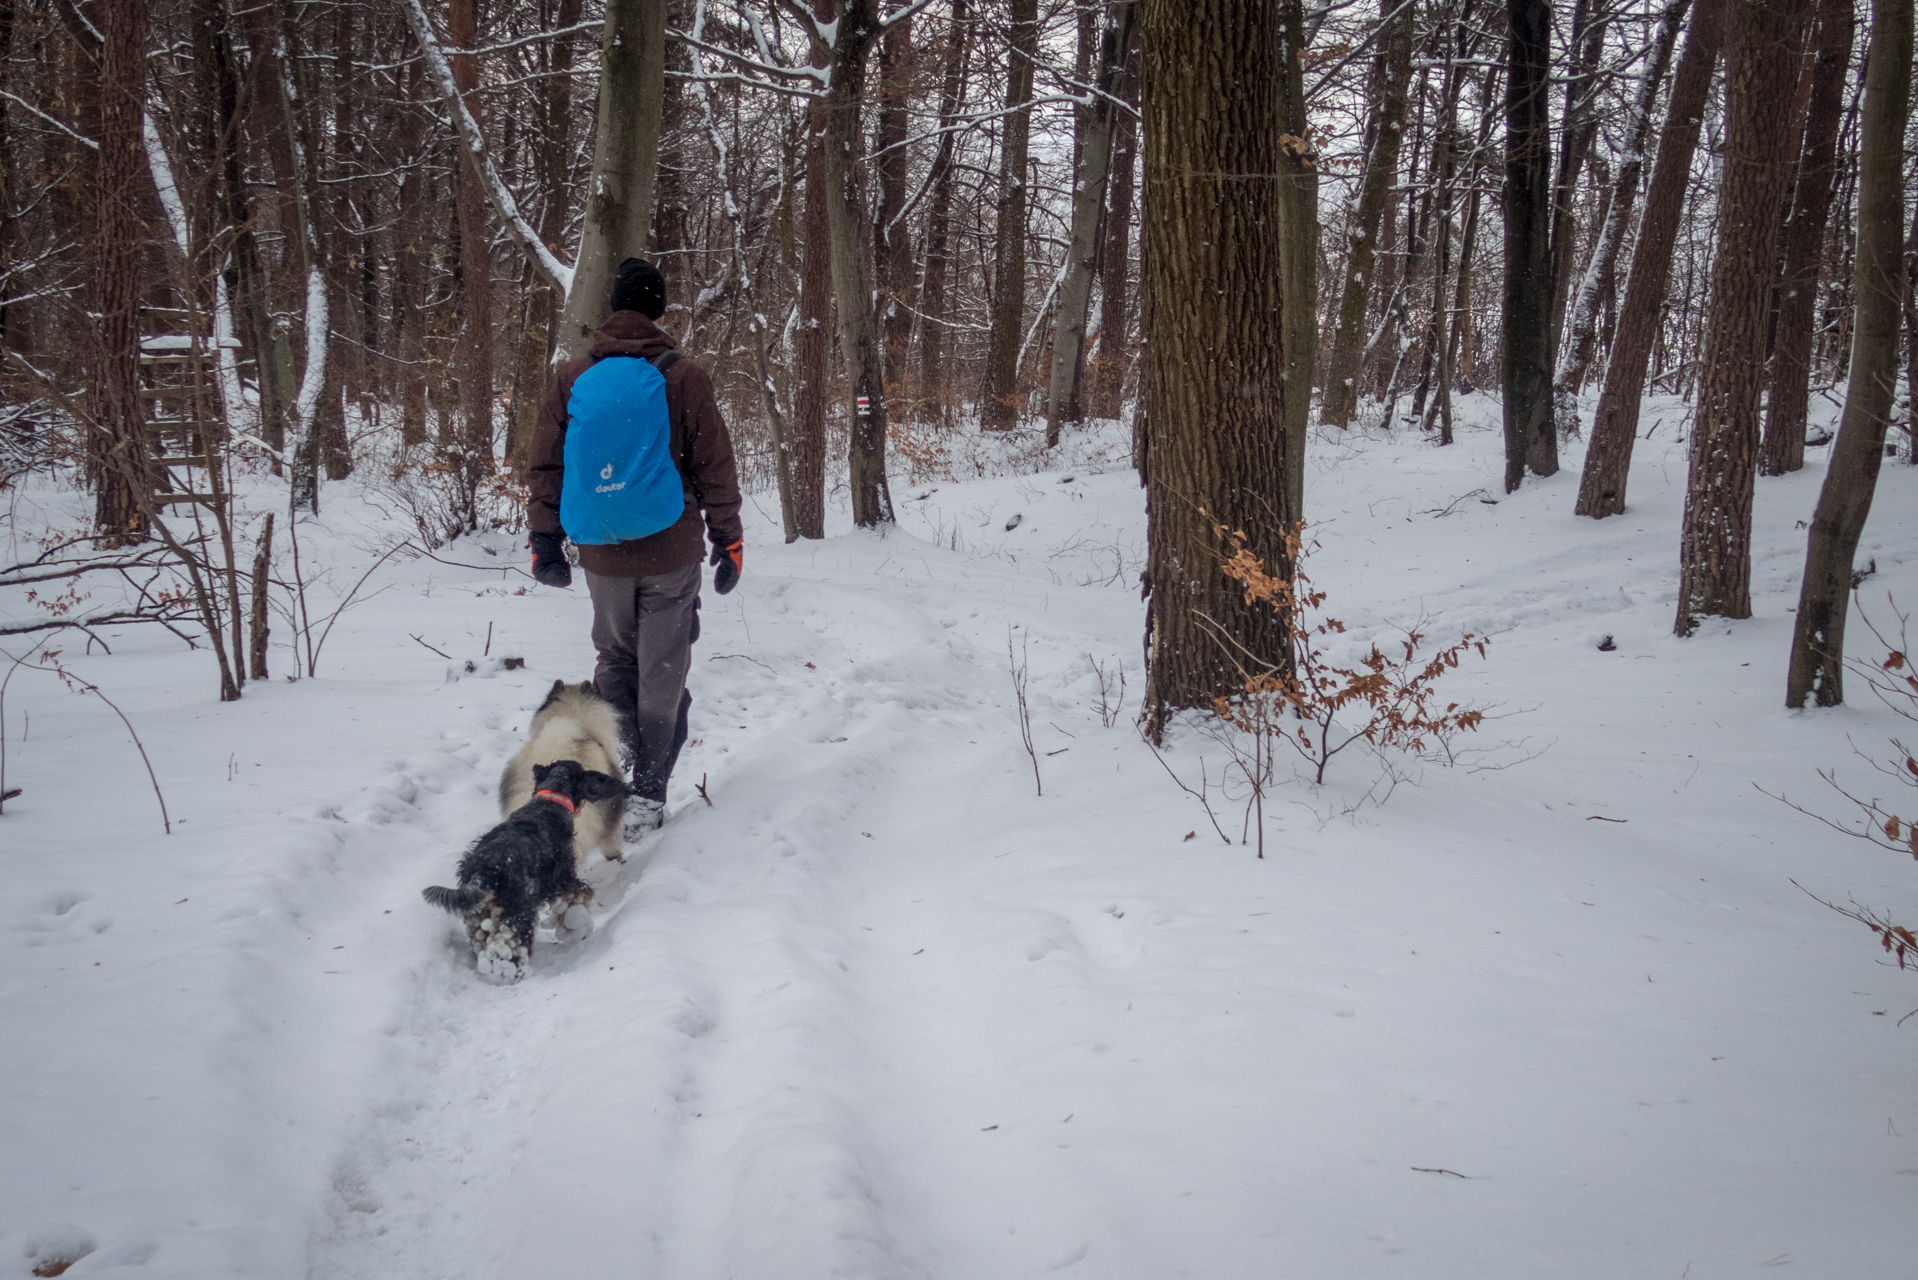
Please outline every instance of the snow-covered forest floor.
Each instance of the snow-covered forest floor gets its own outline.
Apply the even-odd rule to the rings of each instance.
[[[1327,608],[1363,639],[1426,616],[1434,641],[1490,630],[1491,650],[1444,678],[1444,696],[1498,706],[1466,768],[1413,763],[1385,805],[1359,805],[1383,765],[1356,750],[1335,761],[1323,790],[1291,782],[1268,798],[1265,860],[1237,842],[1241,809],[1213,795],[1229,846],[1138,737],[1144,500],[1116,429],[1075,438],[1044,472],[896,485],[898,529],[781,546],[771,497],[750,504],[744,584],[705,603],[692,726],[664,829],[622,867],[598,867],[597,931],[572,947],[542,946],[520,986],[482,984],[455,923],[419,898],[495,818],[493,785],[549,684],[591,673],[586,595],[530,586],[516,537],[481,537],[380,567],[326,640],[317,675],[218,704],[212,662],[156,628],[108,634],[112,656],[62,636],[59,662],[112,696],[142,736],[176,825],[169,837],[128,732],[102,702],[23,669],[5,692],[6,784],[25,788],[0,819],[0,1277],[85,1245],[73,1277],[766,1277],[1574,1278],[1902,1274],[1918,1245],[1918,1018],[1918,982],[1876,962],[1871,936],[1792,886],[1918,918],[1918,869],[1761,794],[1848,816],[1815,770],[1888,792],[1860,759],[1905,726],[1860,689],[1836,711],[1783,710],[1785,650],[1824,449],[1798,475],[1758,483],[1752,620],[1671,636],[1685,458],[1676,403],[1648,404],[1625,517],[1574,519],[1580,445],[1557,477],[1503,496],[1495,403],[1471,398],[1457,447],[1356,436],[1314,442],[1306,491]],[[331,600],[412,528],[373,490],[330,484],[301,550]],[[1918,596],[1918,469],[1887,465],[1859,559],[1877,562],[1862,596],[1879,621]],[[79,521],[80,494],[38,487],[7,495],[15,539]],[[1007,642],[1026,662],[1043,797],[1020,739]],[[1193,785],[1218,749],[1188,730],[1165,761]],[[1124,714],[1104,727],[1095,662],[1127,678]],[[284,490],[261,480],[245,496],[254,512],[284,507]]]

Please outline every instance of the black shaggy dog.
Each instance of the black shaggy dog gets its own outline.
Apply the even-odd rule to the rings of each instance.
[[[458,888],[433,886],[422,891],[427,902],[463,917],[482,978],[504,983],[516,982],[525,975],[539,911],[550,904],[557,913],[590,900],[592,889],[577,877],[574,854],[574,815],[580,805],[624,797],[628,788],[619,780],[568,759],[533,767],[534,797],[480,838],[462,858],[457,868]]]

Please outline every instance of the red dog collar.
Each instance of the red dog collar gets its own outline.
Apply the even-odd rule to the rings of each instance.
[[[576,804],[571,798],[563,794],[547,790],[536,790],[535,799],[543,798],[563,806],[571,814],[576,814]]]

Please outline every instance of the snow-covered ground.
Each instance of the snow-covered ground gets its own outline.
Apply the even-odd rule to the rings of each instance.
[[[1871,700],[1812,714],[1782,709],[1785,650],[1823,451],[1799,475],[1759,482],[1752,620],[1670,635],[1685,463],[1676,404],[1649,404],[1625,517],[1575,520],[1578,446],[1560,476],[1502,496],[1495,407],[1472,400],[1456,447],[1354,437],[1315,443],[1307,489],[1329,609],[1362,636],[1429,614],[1434,638],[1489,629],[1493,647],[1446,678],[1448,696],[1498,705],[1475,770],[1416,766],[1385,804],[1347,810],[1380,775],[1371,756],[1341,756],[1322,791],[1290,783],[1268,801],[1266,859],[1220,839],[1137,736],[1143,500],[1116,433],[1074,440],[1057,470],[898,486],[899,528],[782,547],[769,498],[751,510],[743,586],[705,604],[692,727],[665,830],[601,879],[593,936],[540,951],[522,985],[482,984],[455,924],[418,897],[495,818],[491,789],[549,683],[591,671],[585,594],[530,587],[514,538],[477,538],[378,569],[327,640],[315,678],[250,685],[239,703],[217,703],[211,660],[156,629],[110,634],[111,657],[62,635],[59,661],[112,696],[140,731],[176,824],[169,837],[127,731],[99,700],[22,669],[5,692],[6,784],[26,789],[0,816],[0,1277],[85,1249],[70,1276],[211,1277],[1088,1277],[1565,1277],[1903,1274],[1918,1244],[1916,981],[1875,963],[1871,937],[1792,886],[1918,916],[1915,869],[1759,793],[1843,815],[1815,769],[1875,782],[1850,747],[1878,748],[1900,724]],[[335,597],[409,528],[352,482],[330,486],[301,548]],[[1888,465],[1859,560],[1877,560],[1865,598],[1918,600],[1918,471]],[[10,494],[14,537],[75,520],[74,494]],[[1043,796],[1019,738],[1007,642],[1027,661]],[[1094,662],[1127,676],[1125,713],[1105,728]],[[1188,732],[1165,759],[1190,783],[1217,748]],[[263,512],[285,495],[263,482],[248,497]]]

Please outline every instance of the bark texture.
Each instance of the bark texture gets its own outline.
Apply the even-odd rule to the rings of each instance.
[[[1804,460],[1815,307],[1819,281],[1819,265],[1832,199],[1837,137],[1843,111],[1843,87],[1852,49],[1855,20],[1851,0],[1821,0],[1802,149],[1789,218],[1785,226],[1765,424],[1759,464],[1760,475],[1779,475],[1802,468]]]
[[[1762,266],[1770,263],[1788,170],[1782,154],[1791,130],[1791,106],[1808,0],[1737,0],[1728,13],[1725,160],[1716,227],[1717,244],[1702,355],[1702,376],[1692,428],[1688,487],[1681,541],[1679,595],[1674,627],[1678,635],[1691,635],[1702,616],[1750,617],[1750,535],[1771,272]]]
[[[800,538],[823,538],[825,420],[830,372],[828,368],[833,281],[830,225],[827,212],[825,148],[827,106],[824,98],[809,101],[806,114],[804,168],[805,201],[802,216],[802,246],[799,293],[799,329],[795,343],[798,378],[789,446],[792,458],[794,523]],[[822,48],[814,49],[813,65],[827,67],[830,55]],[[831,18],[827,4],[817,4],[814,11],[823,21]]]
[[[1086,412],[1093,418],[1116,419],[1122,411],[1123,390],[1131,349],[1129,342],[1130,259],[1135,196],[1135,174],[1138,158],[1138,122],[1133,110],[1117,113],[1105,221],[1100,237],[1099,324],[1094,351],[1088,362],[1085,396]],[[1135,20],[1122,67],[1113,87],[1116,96],[1136,110],[1139,99],[1139,23]]]
[[[932,202],[928,217],[926,249],[920,303],[922,322],[916,395],[921,399],[936,402],[940,421],[949,424],[953,398],[947,366],[946,295],[952,249],[952,211],[954,187],[954,122],[965,103],[966,73],[971,41],[971,27],[966,0],[953,0],[943,71],[940,114],[941,133],[931,176]]]
[[[1600,518],[1624,512],[1627,481],[1648,363],[1657,335],[1691,166],[1724,33],[1728,0],[1696,0],[1682,55],[1676,70],[1644,211],[1595,418],[1575,510],[1577,514]]]
[[[1510,27],[1507,74],[1504,281],[1502,320],[1504,343],[1502,414],[1506,448],[1505,491],[1517,490],[1527,469],[1543,477],[1559,469],[1551,409],[1553,263],[1550,244],[1553,211],[1548,83],[1551,26],[1549,0],[1508,0]]]
[[[591,191],[587,199],[578,261],[561,319],[557,353],[563,361],[578,358],[590,348],[593,331],[606,314],[617,267],[625,258],[645,254],[652,211],[664,95],[666,0],[607,0],[601,55],[602,66]]]
[[[1087,326],[1118,111],[1109,97],[1101,96],[1087,109],[1075,181],[1070,243],[1059,289],[1047,404],[1047,447],[1057,444],[1063,423],[1082,421],[1083,411],[1079,395]],[[1120,0],[1101,33],[1098,70],[1093,82],[1103,95],[1113,92],[1137,12],[1134,0]]]
[[[1240,671],[1253,664],[1288,665],[1289,649],[1281,619],[1267,606],[1247,606],[1242,590],[1223,575],[1214,523],[1246,533],[1249,547],[1272,567],[1282,563],[1282,533],[1292,515],[1286,508],[1284,337],[1278,218],[1280,42],[1276,7],[1219,0],[1144,0],[1142,41],[1145,148],[1144,251],[1150,325],[1145,357],[1146,403],[1144,469],[1148,496],[1146,729],[1156,737],[1172,710],[1201,706],[1241,687]]]
[[[901,218],[908,198],[909,154],[905,144],[909,122],[908,113],[913,66],[912,21],[910,14],[888,28],[881,42],[875,165],[879,197],[873,235],[876,281],[883,327],[884,373],[889,398],[900,399],[912,327],[910,296],[913,275],[910,231]]]
[[[1304,519],[1303,461],[1309,418],[1317,343],[1318,171],[1318,154],[1307,117],[1302,75],[1306,41],[1303,0],[1281,0],[1279,17],[1280,39],[1278,164],[1279,168],[1278,208],[1280,227],[1279,260],[1282,294],[1284,375],[1285,491],[1283,505],[1291,521]]]
[[[1381,0],[1382,18],[1396,10],[1373,76],[1373,97],[1367,129],[1363,177],[1353,218],[1332,348],[1326,369],[1321,400],[1322,421],[1343,428],[1349,424],[1357,403],[1359,367],[1366,335],[1364,329],[1378,248],[1379,230],[1397,172],[1406,113],[1413,41],[1413,12],[1392,0]]]
[[[1576,435],[1578,427],[1577,397],[1586,380],[1598,348],[1600,307],[1609,287],[1632,218],[1654,121],[1653,112],[1690,0],[1670,0],[1664,11],[1629,119],[1626,151],[1616,174],[1592,256],[1571,308],[1571,327],[1554,386],[1555,416],[1561,430]]]
[[[1019,359],[1024,313],[1028,208],[1027,171],[1029,156],[1030,112],[1024,109],[1032,98],[1033,66],[1037,53],[1037,0],[1010,0],[1007,113],[1002,119],[1001,188],[995,233],[989,344],[981,422],[985,429],[1006,430],[1017,426],[1019,406]]]
[[[141,141],[149,25],[146,0],[118,0],[97,12],[103,44],[98,54],[100,121],[99,131],[95,290],[100,314],[94,415],[98,429],[88,434],[88,475],[96,487],[95,525],[104,542],[138,541],[147,534],[143,512],[147,454],[143,411],[140,399],[139,271],[141,252],[148,237],[139,199],[145,162]]]
[[[471,494],[493,468],[493,368],[492,265],[483,180],[472,163],[458,165],[457,211],[460,227],[460,269],[464,306],[460,364],[460,386],[463,427],[459,450],[464,490]],[[477,57],[457,52],[450,58],[454,80],[468,111],[476,122],[482,122]],[[447,33],[454,48],[477,48],[475,0],[451,0]],[[477,510],[469,500],[468,528],[476,526]]]
[[[881,33],[876,0],[848,0],[839,17],[832,57],[830,89],[825,100],[824,173],[834,295],[838,311],[840,339],[851,399],[849,475],[854,522],[862,528],[893,523],[894,515],[885,468],[887,412],[878,319],[875,313],[869,221],[865,217],[863,183],[856,160],[863,146],[860,121],[870,49]]]
[[[1788,675],[1787,706],[1803,706],[1808,696],[1822,707],[1843,701],[1844,634],[1856,550],[1872,501],[1898,376],[1898,340],[1904,287],[1902,177],[1902,147],[1909,111],[1913,34],[1913,0],[1877,0],[1874,9],[1863,112],[1855,289],[1857,302],[1848,391],[1831,459],[1811,526]]]

